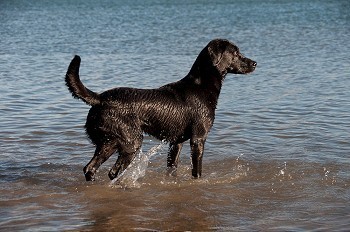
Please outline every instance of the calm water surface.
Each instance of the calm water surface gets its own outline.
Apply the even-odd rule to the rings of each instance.
[[[348,1],[287,1],[136,1],[2,0],[0,4],[0,147],[0,230],[19,231],[80,231],[162,230],[219,231],[305,231],[346,231],[350,226],[350,42],[350,6]],[[81,76],[84,83],[95,92],[118,86],[153,88],[179,79],[186,75],[199,52],[210,40],[217,37],[226,38],[235,42],[246,56],[259,62],[255,73],[246,76],[232,75],[227,76],[220,96],[215,123],[207,140],[204,161],[203,179],[193,180],[190,176],[191,166],[188,145],[184,148],[177,177],[168,177],[165,170],[167,149],[166,145],[152,153],[145,176],[125,188],[110,183],[106,175],[116,158],[116,154],[101,167],[94,183],[85,182],[82,169],[91,158],[95,149],[86,138],[83,127],[89,107],[71,97],[64,83],[66,69],[74,54],[82,56]],[[143,148],[144,155],[161,142],[146,136]]]

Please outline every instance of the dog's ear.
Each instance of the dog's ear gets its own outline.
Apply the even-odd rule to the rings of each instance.
[[[227,47],[227,45],[226,41],[218,40],[213,40],[215,41],[211,41],[208,46],[208,53],[211,59],[213,65],[217,67],[220,63],[223,57],[223,55]]]

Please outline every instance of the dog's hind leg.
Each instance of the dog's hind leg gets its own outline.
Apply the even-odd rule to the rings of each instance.
[[[142,134],[137,138],[133,138],[133,140],[129,140],[129,141],[133,141],[123,145],[120,150],[118,158],[116,162],[111,169],[108,175],[111,180],[115,178],[127,168],[134,159],[136,155],[140,152],[143,138]]]
[[[170,144],[167,160],[167,174],[170,175],[176,175],[176,171],[178,164],[179,160],[179,156],[181,152],[183,145],[182,143],[176,143],[174,144]]]
[[[113,166],[109,172],[108,177],[112,180],[115,178],[125,170],[130,164],[134,159],[136,155],[140,152],[140,149],[139,149],[134,152],[130,153],[126,153],[124,152],[119,154],[118,158],[116,162]]]
[[[87,181],[91,181],[95,179],[94,178],[96,172],[100,165],[108,159],[117,149],[115,145],[116,144],[110,143],[106,144],[98,145],[96,147],[95,153],[93,157],[89,163],[85,166],[83,170]]]

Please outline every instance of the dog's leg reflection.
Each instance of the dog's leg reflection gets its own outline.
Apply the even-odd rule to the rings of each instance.
[[[179,158],[183,144],[181,143],[177,143],[175,144],[170,144],[167,160],[167,175],[170,176],[176,176],[176,171],[178,166]]]

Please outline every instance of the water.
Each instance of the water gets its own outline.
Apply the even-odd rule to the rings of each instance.
[[[324,231],[347,230],[350,225],[350,90],[350,43],[350,6],[348,0],[340,1],[255,1],[134,1],[2,0],[0,4],[0,82],[0,230],[49,231],[75,230],[80,231],[130,230],[253,231],[301,231],[305,230]],[[95,183],[85,183],[82,169],[91,158],[94,148],[86,138],[83,127],[89,107],[71,96],[64,84],[64,77],[68,64],[76,53],[82,57],[81,74],[83,82],[92,90],[99,91],[118,86],[153,88],[179,79],[186,75],[199,52],[210,40],[217,37],[226,38],[235,42],[246,56],[259,62],[256,71],[248,76],[227,76],[220,97],[214,125],[207,140],[203,166],[203,178],[196,180],[191,178],[189,144],[185,144],[176,176],[166,176],[166,147],[153,152],[161,143],[146,135],[139,163],[124,176],[128,182],[122,188],[108,180],[108,171],[116,159],[116,154],[100,168]]]

